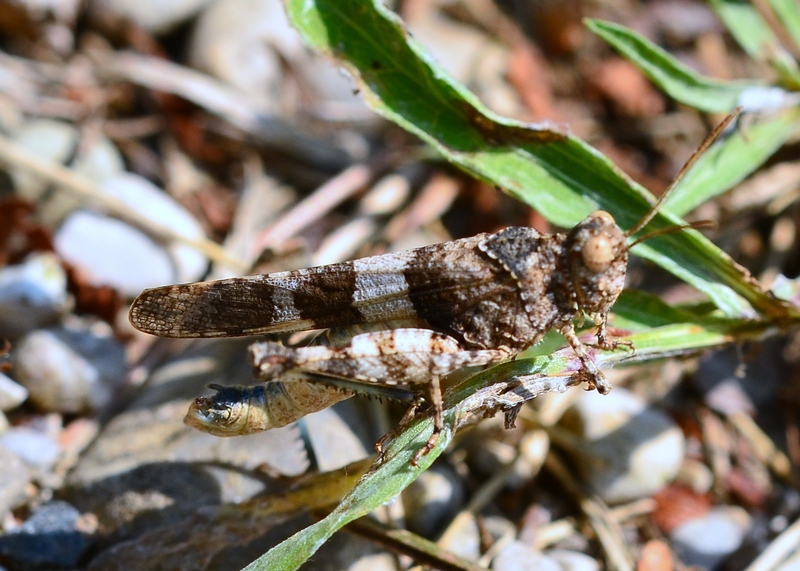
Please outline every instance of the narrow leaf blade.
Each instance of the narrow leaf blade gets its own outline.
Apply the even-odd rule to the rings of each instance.
[[[588,18],[585,23],[590,30],[602,38],[621,54],[641,69],[646,76],[672,98],[687,105],[706,112],[729,113],[737,106],[740,95],[750,84],[721,81],[704,77],[679,61],[666,51],[630,29],[614,23]]]

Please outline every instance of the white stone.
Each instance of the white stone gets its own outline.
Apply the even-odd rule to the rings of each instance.
[[[198,20],[194,30],[189,49],[189,62],[195,67],[221,79],[248,94],[266,96],[271,100],[277,100],[280,96],[282,81],[281,58],[291,61],[307,56],[299,35],[290,25],[281,0],[219,0],[207,9]]]
[[[171,283],[197,281],[207,269],[207,261],[204,255],[192,247],[175,242],[164,248],[143,232],[120,220],[80,209],[67,217],[55,237],[56,250],[64,259],[86,272],[95,285],[109,285],[128,296],[138,295],[144,288]],[[108,194],[124,202],[150,220],[181,235],[196,239],[204,236],[201,226],[186,210],[170,197],[144,178],[131,174],[122,174],[103,181],[102,187]]]
[[[545,556],[558,563],[562,571],[600,571],[600,566],[596,559],[580,552],[565,550],[550,550],[543,553]]]
[[[22,386],[15,382],[3,373],[0,373],[0,411],[8,411],[17,407],[28,398],[28,391]]]
[[[21,426],[8,429],[4,434],[0,435],[0,447],[3,447],[17,455],[28,466],[47,472],[56,464],[62,453],[61,447],[54,439],[29,427]]]
[[[686,521],[674,530],[671,534],[671,538],[682,561],[685,565],[709,569],[713,569],[729,555],[739,548],[751,522],[749,514],[741,508],[734,506],[723,506],[714,508],[703,516]]]
[[[0,337],[14,337],[19,336],[39,327],[53,323],[68,311],[71,305],[66,289],[66,275],[57,257],[50,253],[38,253],[30,255],[22,264],[0,268]]]
[[[122,380],[126,371],[123,347],[111,337],[96,336],[89,331],[60,328],[35,331],[20,340],[14,350],[14,376],[30,393],[30,400],[39,409],[50,412],[75,413],[99,409],[109,402],[114,389]]]
[[[213,0],[94,0],[90,5],[90,11],[95,15],[108,21],[107,13],[110,12],[121,18],[128,18],[149,32],[157,34],[167,32],[176,26],[192,17],[209,4]]]
[[[497,555],[492,562],[492,569],[495,571],[563,571],[557,562],[547,557],[532,547],[522,542],[515,540],[506,545]]]
[[[619,388],[604,396],[593,392],[583,393],[563,419],[563,423],[586,440],[591,452],[591,457],[581,453],[575,453],[575,461],[584,479],[606,502],[613,503],[628,501],[651,496],[676,478],[685,455],[685,441],[682,431],[672,419],[660,410],[650,407],[641,399],[628,391]]]

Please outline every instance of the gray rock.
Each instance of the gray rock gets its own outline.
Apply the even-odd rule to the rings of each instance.
[[[17,407],[28,398],[28,391],[22,386],[15,382],[7,376],[0,372],[0,411],[8,411]]]
[[[682,431],[671,418],[661,411],[648,406],[642,399],[623,389],[616,389],[606,396],[584,392],[564,417],[563,424],[574,431],[589,443],[594,458],[590,459],[583,453],[575,453],[575,462],[583,478],[608,503],[628,501],[650,496],[675,479],[679,471],[685,455],[685,441]]]
[[[77,565],[81,556],[92,542],[79,529],[80,513],[72,506],[65,502],[55,501],[44,505],[19,527],[0,537],[0,552],[6,560],[13,563],[15,567],[27,569],[56,568],[71,568]]]
[[[425,537],[433,537],[447,522],[451,520],[462,506],[464,499],[464,492],[463,483],[453,469],[446,464],[438,462],[422,474],[401,494],[409,529]]]
[[[37,328],[55,323],[70,309],[71,305],[66,289],[66,276],[57,257],[49,253],[31,254],[22,264],[0,268],[0,337],[18,337]]]
[[[16,454],[25,464],[41,473],[47,473],[53,468],[62,455],[62,450],[59,444],[50,436],[27,426],[19,426],[10,428],[0,436],[0,446]]]
[[[474,561],[479,559],[481,555],[481,546],[484,532],[487,530],[483,525],[479,528],[477,520],[473,514],[465,511],[458,514],[455,519],[448,523],[447,531],[444,536],[440,538],[439,544],[450,552],[466,559]],[[513,529],[514,526],[508,522]],[[482,516],[482,524],[484,519]]]
[[[261,514],[257,517],[245,514],[237,514],[235,510],[207,507],[174,525],[150,530],[137,539],[120,543],[103,552],[89,563],[88,571],[160,571],[164,570],[223,571],[243,568],[282,540],[314,523],[310,518],[303,515],[288,520],[274,514]],[[368,542],[346,534],[335,534],[302,568],[308,571],[393,571],[397,569],[394,556],[379,549]]]
[[[364,458],[373,453],[376,437],[368,432],[363,421],[363,411],[358,410],[360,403],[354,398],[334,406],[306,416],[303,420],[309,442],[314,452],[317,466],[322,471],[331,471]]]
[[[31,481],[31,472],[19,456],[0,444],[0,516],[6,513],[10,510],[23,504],[26,499],[26,489]]]
[[[745,534],[750,526],[751,519],[748,513],[741,508],[733,506],[723,506],[714,508],[703,516],[689,520],[685,522],[672,531],[671,538],[684,565],[701,567],[707,569],[715,569],[722,563],[724,559],[740,547]]]
[[[21,339],[14,352],[14,373],[17,379],[30,393],[31,402],[41,410],[51,412],[74,413],[101,409],[108,404],[116,388],[121,384],[127,371],[123,346],[110,335],[98,335],[96,329],[75,325],[36,331]]]
[[[492,562],[492,569],[495,571],[563,571],[557,562],[547,557],[540,552],[528,545],[519,541],[512,541],[505,546],[497,555]]]

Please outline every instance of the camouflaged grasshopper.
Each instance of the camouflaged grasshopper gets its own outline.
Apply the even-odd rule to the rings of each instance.
[[[166,286],[146,290],[133,302],[129,321],[142,332],[169,337],[229,337],[342,327],[383,322],[404,324],[400,327],[356,335],[345,345],[290,348],[274,342],[254,343],[249,356],[261,380],[291,382],[295,373],[381,386],[428,385],[435,429],[425,446],[415,455],[414,462],[433,448],[444,425],[440,378],[461,367],[483,365],[510,359],[542,339],[553,328],[563,335],[582,363],[581,379],[603,394],[611,388],[575,331],[574,320],[587,316],[595,323],[597,347],[610,350],[619,344],[606,338],[607,315],[623,289],[630,247],[650,236],[628,243],[630,237],[644,228],[656,214],[661,203],[693,163],[735,116],[730,116],[697,150],[668,190],[643,219],[628,231],[621,230],[610,213],[596,210],[569,232],[545,235],[527,227],[510,227],[493,234],[484,234],[420,248],[307,269],[198,283]],[[200,407],[223,418],[207,401]],[[207,414],[198,425],[215,424]],[[236,405],[222,398],[210,404]]]

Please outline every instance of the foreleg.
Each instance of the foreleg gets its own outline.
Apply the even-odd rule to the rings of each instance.
[[[581,362],[583,367],[583,372],[590,387],[595,389],[602,394],[607,394],[611,389],[611,385],[600,370],[589,352],[587,346],[580,341],[575,332],[574,327],[571,323],[559,329],[561,333],[566,339]]]
[[[348,379],[359,382],[380,384],[390,386],[400,384],[408,385],[427,384],[430,401],[434,417],[434,431],[426,445],[415,456],[414,463],[433,448],[443,428],[443,409],[440,384],[440,378],[462,367],[483,365],[507,359],[512,355],[504,349],[470,350],[462,348],[456,340],[446,335],[425,329],[401,328],[392,330],[366,333],[354,336],[348,345],[340,347],[315,346],[311,347],[289,348],[270,342],[257,343],[250,347],[251,360],[261,378],[273,378],[289,369]]]

